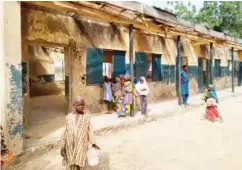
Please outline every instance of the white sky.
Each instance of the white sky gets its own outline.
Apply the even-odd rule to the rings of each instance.
[[[144,1],[142,1],[144,0],[138,1],[144,3],[144,4],[152,6],[153,5],[155,5],[163,9],[167,7],[169,9],[174,9],[170,6],[172,5],[167,5],[167,1]],[[191,3],[191,5],[195,5],[197,10],[200,10],[203,6],[203,2],[205,1],[190,1]],[[188,4],[189,1],[183,1],[184,4]]]

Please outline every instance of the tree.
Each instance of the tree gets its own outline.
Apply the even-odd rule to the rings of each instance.
[[[196,15],[195,17],[194,12],[196,12],[196,8],[195,5],[192,9],[190,4],[189,9],[187,6],[186,7],[182,1],[179,2],[177,2],[175,8],[175,12],[176,10],[175,14],[186,20],[188,20],[192,22],[196,22]]]
[[[198,11],[196,11],[196,7],[195,6],[191,6],[191,3],[188,3],[188,5],[185,5],[181,2],[175,2],[175,7],[173,11],[178,17],[198,24],[202,24],[207,27],[213,29],[217,31],[223,32],[230,35],[242,38],[242,2],[238,1],[230,1],[228,2],[224,1],[218,2],[220,1],[210,1],[212,2],[206,1],[208,2],[204,2],[204,4],[203,8]]]
[[[222,31],[231,35],[235,36],[242,37],[242,29],[241,31],[242,25],[242,2],[237,1],[233,2],[229,2],[223,1],[220,6],[220,16],[221,20],[220,27],[221,31]]]
[[[206,27],[214,29],[215,28],[220,26],[221,22],[221,20],[219,16],[219,2],[215,1],[210,1],[212,2],[204,2],[204,7],[201,9],[196,17],[197,21],[197,23],[205,25]]]

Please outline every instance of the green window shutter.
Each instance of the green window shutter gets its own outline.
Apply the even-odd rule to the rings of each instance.
[[[159,54],[152,54],[152,81],[160,81],[162,80],[161,71],[161,55]]]
[[[135,77],[138,79],[143,76],[146,78],[147,76],[147,61],[146,54],[143,52],[136,52],[135,55],[136,59],[135,64]]]
[[[114,56],[113,60],[114,60],[113,76],[114,78],[120,75],[125,75],[126,70],[125,59],[125,51],[114,51]]]
[[[204,90],[204,80],[203,77],[204,79],[203,64],[203,60],[205,59],[201,58],[198,58],[198,88],[200,93],[202,93]]]
[[[216,59],[215,60],[215,68],[214,73],[215,77],[221,77],[221,73],[220,60]]]
[[[98,49],[88,48],[87,51],[87,59],[86,74],[86,78],[87,84],[102,84],[103,82],[103,72],[102,68],[103,60],[103,51],[102,49]]]

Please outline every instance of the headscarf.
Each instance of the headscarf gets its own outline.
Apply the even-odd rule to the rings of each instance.
[[[120,84],[120,77],[116,77],[116,79],[115,77],[116,83]]]
[[[126,81],[131,81],[131,76],[130,75],[126,75],[124,76]]]
[[[139,80],[138,84],[136,84],[135,88],[139,94],[140,95],[148,95],[149,91],[149,88],[147,83],[145,77],[141,77],[139,78],[143,80],[143,82],[142,84]],[[145,89],[143,92],[142,89]]]
[[[125,84],[125,77],[122,75],[119,76],[121,85],[122,86],[126,85]]]
[[[208,90],[207,97],[210,98],[214,98],[218,104],[218,100],[216,92],[215,87],[212,87],[214,86],[210,84],[209,86],[208,84],[208,88],[210,88],[210,90]]]
[[[122,93],[122,90],[121,81],[120,77],[117,77],[115,78],[116,82],[117,83],[113,84],[112,88],[113,92],[114,95],[116,100],[118,100]]]
[[[115,78],[116,82],[117,83],[113,84],[112,88],[113,86],[113,91],[114,93],[118,91],[121,91],[121,81],[119,77],[117,77]]]

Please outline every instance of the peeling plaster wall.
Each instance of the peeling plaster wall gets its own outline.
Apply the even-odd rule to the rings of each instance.
[[[80,95],[85,97],[88,109],[93,113],[94,113],[106,110],[106,106],[102,102],[103,89],[98,86],[86,86],[85,82],[81,81],[82,76],[86,74],[86,48],[98,48],[114,50],[121,50],[126,51],[126,64],[129,65],[129,60],[128,45],[129,41],[128,28],[117,25],[111,25],[108,23],[96,21],[95,20],[83,17],[76,20],[70,17],[33,10],[27,9],[22,9],[22,34],[23,40],[33,41],[66,45],[70,47],[72,51],[69,60],[71,69],[70,76],[70,85],[71,89],[70,94],[70,98]],[[153,35],[134,32],[134,52],[145,52],[162,54],[162,65],[168,79],[166,79],[162,82],[148,82],[151,89],[149,97],[149,102],[175,97],[175,59],[177,52],[175,39],[165,39],[161,37]],[[205,53],[200,46],[193,47],[193,45],[188,40],[182,40],[182,55],[188,57],[189,68],[191,71],[190,78],[190,90],[191,94],[196,94],[198,91],[198,85],[197,81],[198,77],[197,66],[198,62],[196,57],[207,57],[205,56],[197,56]]]
[[[17,154],[22,152],[23,144],[23,124],[22,91],[22,79],[21,56],[21,19],[20,2],[3,2],[1,11],[0,11],[3,15],[3,23],[0,24],[3,30],[3,61],[5,76],[5,82],[4,80],[5,86],[5,93],[0,95],[4,95],[4,103],[3,107],[4,109],[1,118],[2,118],[1,123],[3,127],[5,133],[6,143],[9,150]]]
[[[87,86],[81,81],[81,77],[86,73],[86,48],[99,48],[126,51],[126,63],[129,63],[128,52],[128,43],[129,39],[128,34],[128,29],[124,27],[111,25],[110,24],[87,19],[79,21],[72,18],[43,12],[26,9],[22,9],[22,36],[25,40],[34,41],[63,44],[71,46],[73,52],[71,58],[71,70],[72,80],[71,84],[73,97],[77,95],[84,96],[89,110],[93,113],[102,111],[106,109],[106,106],[102,104],[103,89],[97,86]],[[136,32],[134,37],[135,51],[143,51],[163,54],[163,46],[164,40],[159,37],[151,35],[142,35],[142,40],[141,38]],[[153,86],[163,91],[157,97],[157,94],[151,95],[150,101],[154,101],[157,99],[161,99],[161,96],[169,96],[166,91],[174,91],[174,88],[164,84],[159,83]],[[164,87],[169,90],[164,90]],[[145,42],[143,38],[147,40]]]
[[[116,26],[112,26],[108,23],[102,23],[88,20],[84,21],[74,20],[73,18],[60,15],[56,15],[38,11],[22,9],[22,23],[23,29],[22,35],[25,40],[46,42],[56,44],[56,43],[70,46],[72,50],[72,54],[69,59],[70,63],[72,79],[71,84],[72,89],[71,89],[73,96],[69,96],[71,98],[77,95],[84,96],[87,104],[87,108],[93,113],[102,111],[102,110],[106,109],[106,105],[100,105],[102,98],[103,93],[101,88],[97,86],[86,86],[86,84],[81,81],[81,77],[86,74],[86,48],[100,48],[118,50],[128,51],[128,33],[126,29],[122,27]]]
[[[215,78],[214,79],[214,85],[216,88],[216,90],[221,90],[227,88],[232,87],[232,77],[226,76],[227,77]],[[235,87],[237,84],[237,79],[235,79]]]
[[[54,95],[63,94],[64,94],[64,80],[65,73],[59,72],[58,76],[55,70],[55,63],[64,61],[64,50],[51,48],[48,48],[40,46],[29,46],[28,55],[30,82],[31,82],[30,87],[30,96]],[[57,81],[58,77],[63,78],[59,81]],[[64,67],[64,62],[63,65]]]

